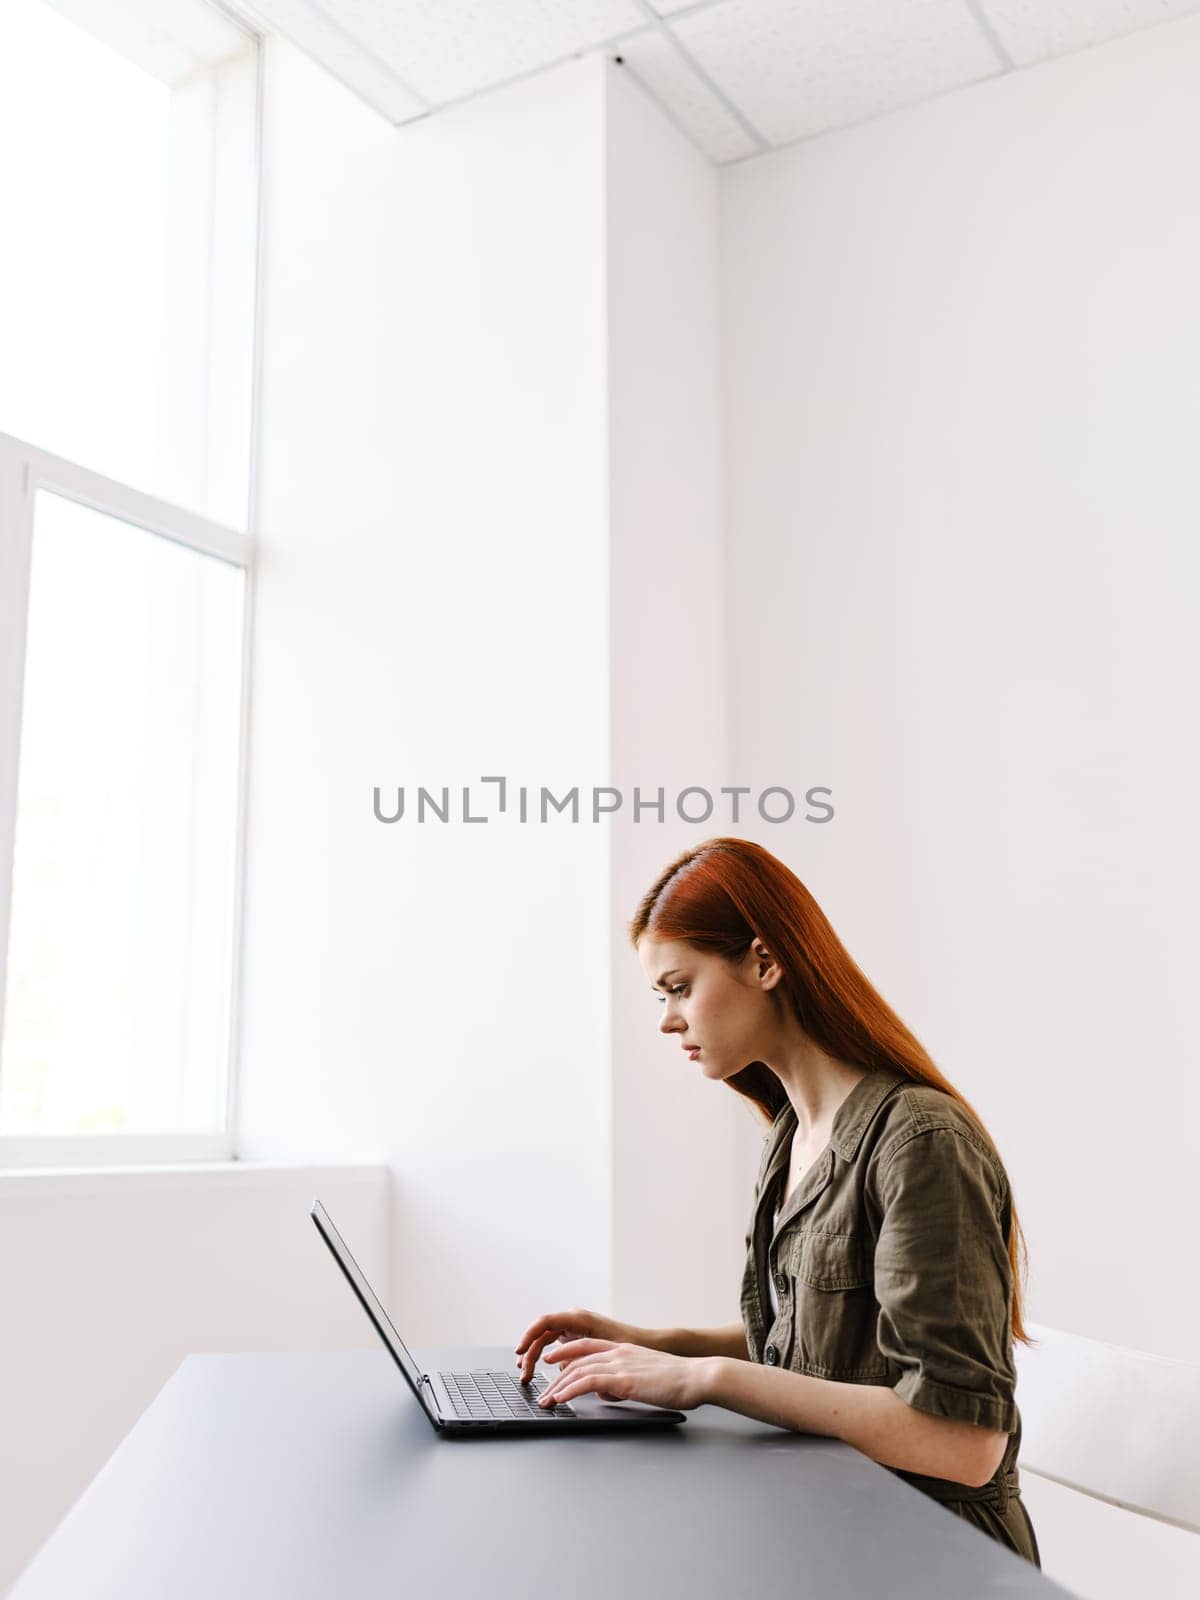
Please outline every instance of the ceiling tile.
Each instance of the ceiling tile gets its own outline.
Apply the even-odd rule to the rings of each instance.
[[[864,120],[1001,72],[1003,65],[964,0],[792,0],[724,0],[721,4],[671,20],[670,27],[706,72],[769,141],[780,144]]]
[[[646,0],[655,12],[664,17],[685,11],[705,9],[714,4],[724,3],[724,0]]]
[[[412,92],[408,85],[308,0],[253,0],[253,6],[237,4],[237,9],[291,42],[393,123],[403,123],[428,112],[430,104]]]
[[[761,148],[660,31],[652,28],[622,43],[617,51],[630,72],[682,130],[714,163],[722,164],[754,154]]]
[[[647,12],[633,0],[450,0],[306,0],[316,9],[321,9],[392,70],[419,95],[436,104],[446,102],[534,70],[649,24]]]
[[[1200,0],[982,0],[982,9],[994,26],[996,34],[1016,65],[1023,66],[1085,48],[1148,27],[1200,11]]]

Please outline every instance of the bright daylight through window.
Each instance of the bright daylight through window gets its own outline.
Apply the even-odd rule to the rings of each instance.
[[[0,9],[0,191],[6,199],[5,247],[0,253],[0,1084],[0,1163],[229,1154],[230,1046],[235,973],[247,587],[257,183],[258,40],[207,0],[5,0]]]

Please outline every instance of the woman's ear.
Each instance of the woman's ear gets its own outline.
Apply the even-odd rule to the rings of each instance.
[[[761,987],[766,991],[772,988],[782,979],[782,967],[760,939],[755,938],[752,944],[752,951],[755,961],[756,976]]]

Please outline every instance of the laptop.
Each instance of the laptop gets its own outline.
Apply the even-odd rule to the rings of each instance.
[[[515,1371],[490,1370],[421,1372],[319,1200],[311,1208],[312,1219],[362,1306],[438,1434],[464,1436],[499,1433],[508,1435],[573,1431],[609,1431],[620,1428],[661,1428],[686,1422],[686,1413],[629,1400],[605,1401],[593,1394],[577,1396],[571,1401],[543,1407],[536,1403],[549,1381],[535,1370],[528,1385],[522,1385]]]

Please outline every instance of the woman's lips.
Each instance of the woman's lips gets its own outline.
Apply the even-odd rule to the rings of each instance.
[[[684,1045],[683,1049],[693,1060],[702,1047],[696,1046],[690,1046]]]

